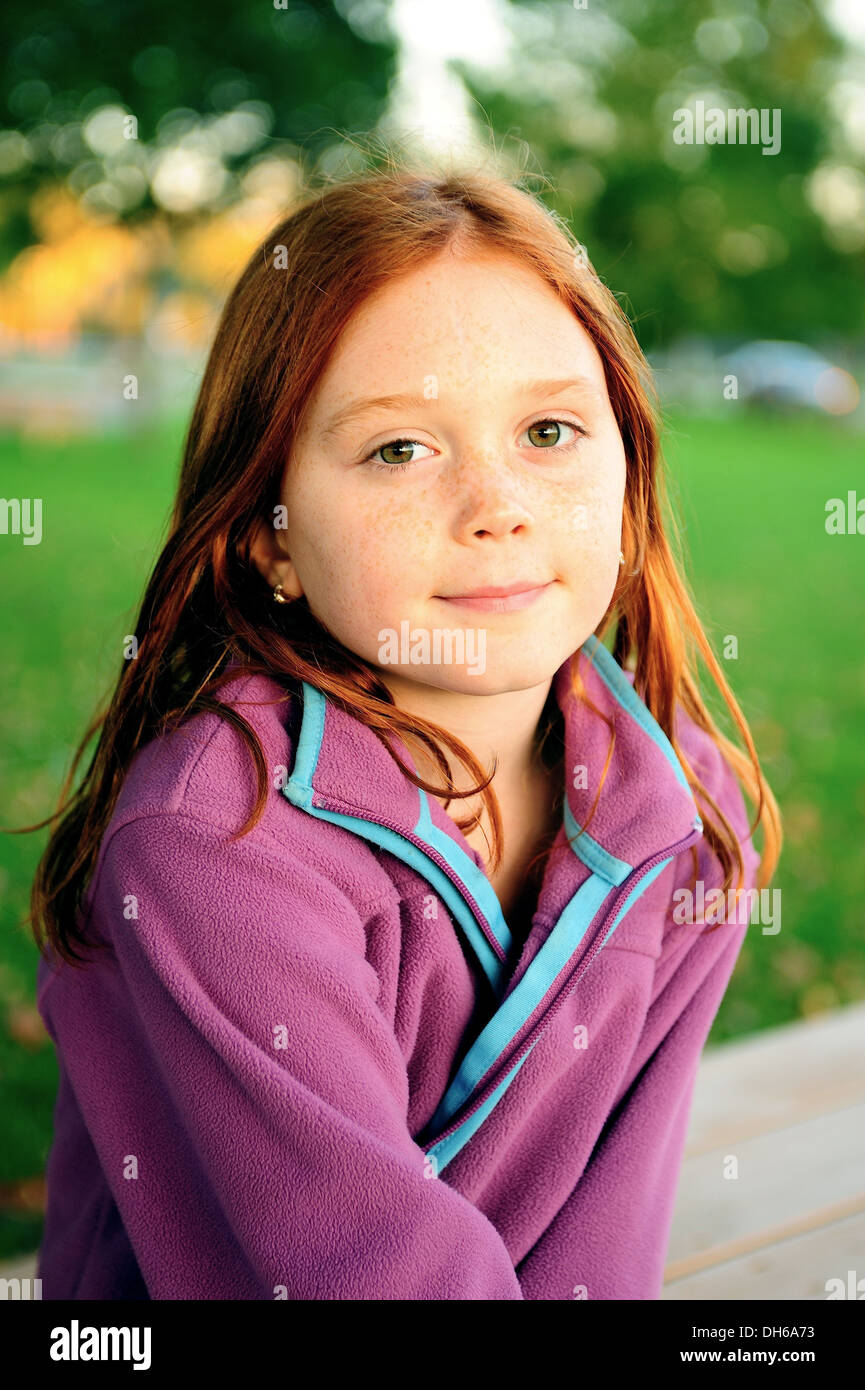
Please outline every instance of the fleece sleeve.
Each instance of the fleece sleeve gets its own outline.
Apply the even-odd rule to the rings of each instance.
[[[91,1135],[152,1298],[339,1300],[390,1299],[519,1299],[523,1296],[505,1245],[486,1216],[442,1180],[427,1174],[425,1156],[407,1130],[408,1077],[398,1041],[376,1002],[378,978],[365,958],[363,921],[329,878],[270,842],[234,841],[207,823],[177,813],[142,817],[114,832],[102,866],[96,919],[115,947],[115,977],[101,1012],[99,1050],[110,1062],[76,1078]]]
[[[702,1051],[735,965],[748,925],[736,919],[717,926],[673,925],[666,929],[644,1021],[629,1062],[611,1095],[611,1104],[575,1189],[540,1242],[516,1268],[526,1299],[635,1300],[660,1298],[670,1232],[697,1071]],[[593,1045],[612,1056],[616,1037],[628,1030],[626,1005],[620,1001],[605,1010],[602,997],[615,998],[616,972],[621,956],[611,951],[590,987],[599,992],[595,1007],[604,1024]],[[746,890],[754,887],[759,858],[749,838],[744,801],[739,787],[726,772],[716,796],[741,838]],[[723,881],[717,861],[703,841],[699,844],[697,878],[704,881],[706,892]],[[670,888],[690,885],[693,861],[687,853],[676,860]]]

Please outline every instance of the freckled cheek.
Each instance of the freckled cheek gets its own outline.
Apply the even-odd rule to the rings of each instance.
[[[619,570],[618,555],[621,538],[622,508],[624,493],[624,467],[620,473],[613,467],[585,479],[579,486],[551,499],[545,510],[543,529],[546,533],[548,558],[570,590],[573,599],[581,608],[604,611],[615,586]]]
[[[622,516],[622,495],[617,490],[603,484],[596,486],[585,486],[555,498],[543,510],[543,528],[554,543],[567,554],[583,553],[604,554],[612,545],[618,551]]]
[[[295,561],[300,580],[312,608],[333,623],[340,615],[352,622],[380,627],[383,612],[406,609],[435,570],[432,544],[435,528],[428,509],[400,506],[395,499],[355,497],[335,508],[333,498],[320,504],[327,507],[326,524],[319,506],[313,498],[296,499],[286,544]]]
[[[354,558],[355,571],[364,587],[363,606],[374,622],[379,623],[382,614],[398,617],[409,617],[412,604],[434,586],[434,581],[441,578],[437,557],[440,552],[434,512],[402,503],[398,498],[383,498],[380,505],[367,511],[363,541]]]

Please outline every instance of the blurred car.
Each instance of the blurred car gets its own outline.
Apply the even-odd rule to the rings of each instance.
[[[817,350],[802,343],[771,340],[755,340],[722,355],[719,364],[724,375],[732,374],[737,378],[739,399],[776,407],[811,408],[835,415],[844,415],[854,410],[859,402],[859,387],[849,372],[831,362]]]

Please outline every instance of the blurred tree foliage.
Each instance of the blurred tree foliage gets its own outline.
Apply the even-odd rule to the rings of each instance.
[[[110,176],[111,152],[92,148],[83,129],[89,115],[107,106],[125,107],[137,120],[137,139],[150,158],[185,131],[239,109],[253,119],[230,132],[218,155],[232,175],[263,153],[301,149],[311,163],[341,135],[373,128],[382,110],[395,62],[395,43],[387,22],[387,0],[265,0],[256,4],[239,4],[234,0],[121,0],[77,0],[72,4],[43,0],[35,5],[5,5],[0,13],[2,133],[0,140],[0,205],[3,227],[0,255],[4,264],[33,238],[27,215],[31,194],[45,181],[68,177],[76,194]],[[153,208],[152,191],[144,178],[140,195],[122,215],[133,215]],[[237,194],[230,177],[225,185],[223,204]]]
[[[827,333],[848,337],[865,328],[865,142],[850,146],[838,115],[838,85],[865,94],[865,77],[826,22],[815,0],[586,0],[501,0],[500,10],[514,41],[504,64],[456,63],[495,144],[523,139],[543,176],[535,188],[575,229],[599,274],[621,295],[647,350],[689,331],[732,341],[753,336],[822,340]],[[0,17],[3,65],[0,77],[0,270],[37,238],[32,199],[42,185],[62,180],[83,204],[114,200],[119,221],[160,210],[169,216],[217,214],[239,199],[241,178],[265,155],[286,156],[340,171],[345,136],[373,131],[385,106],[397,59],[391,0],[269,0],[260,3],[79,0],[72,6],[46,0],[34,8],[6,6]],[[709,107],[781,110],[781,149],[772,156],[756,145],[674,143],[674,112],[701,99]],[[116,138],[125,111],[136,118],[136,140]],[[181,144],[198,165],[171,165],[167,156]],[[182,196],[198,179],[202,196],[184,208]]]
[[[683,329],[736,339],[742,335],[800,339],[827,333],[861,333],[865,324],[865,224],[839,227],[834,245],[809,198],[808,178],[823,161],[855,167],[846,176],[857,192],[861,154],[839,146],[830,102],[845,54],[815,4],[794,0],[608,0],[589,0],[585,8],[542,0],[513,0],[508,13],[514,41],[512,63],[495,71],[461,63],[462,77],[496,132],[527,141],[536,164],[554,183],[544,197],[574,228],[598,273],[612,288],[627,295],[644,347],[652,348]],[[698,100],[724,108],[780,108],[782,137],[780,153],[764,155],[759,145],[675,145],[673,112]]]

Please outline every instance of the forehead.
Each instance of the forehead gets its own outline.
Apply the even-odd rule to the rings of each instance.
[[[469,255],[444,252],[381,287],[358,307],[343,331],[320,386],[338,385],[352,395],[360,388],[397,390],[429,375],[459,383],[468,371],[506,380],[518,370],[521,378],[563,377],[570,371],[589,376],[604,390],[603,366],[594,342],[573,311],[535,269],[511,255],[488,252]]]

